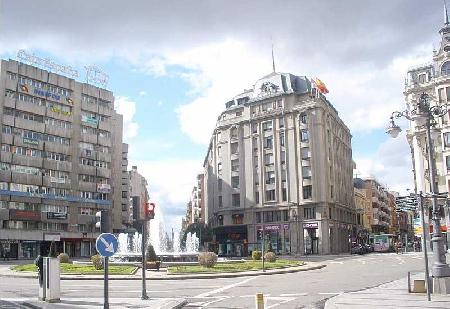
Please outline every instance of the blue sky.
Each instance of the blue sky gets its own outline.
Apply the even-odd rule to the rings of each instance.
[[[438,31],[442,24],[442,1],[399,0],[361,1],[283,1],[283,6],[268,0],[243,1],[233,4],[228,1],[157,1],[138,1],[132,6],[123,7],[123,2],[101,0],[76,3],[71,1],[39,0],[28,2],[21,0],[5,0],[0,3],[0,58],[14,58],[19,48],[76,67],[83,77],[85,65],[96,64],[111,76],[107,88],[114,92],[118,111],[124,115],[125,139],[130,145],[130,165],[138,165],[138,169],[148,180],[152,199],[162,208],[167,226],[179,225],[197,175],[200,171],[214,124],[226,101],[244,89],[252,87],[256,80],[272,71],[271,47],[274,43],[277,71],[321,78],[330,90],[328,97],[353,134],[353,152],[358,175],[375,176],[390,188],[401,191],[412,185],[409,149],[404,135],[393,141],[383,132],[392,111],[404,108],[403,88],[407,67],[431,61],[433,46],[437,45],[439,38]],[[49,7],[56,13],[48,17]]]

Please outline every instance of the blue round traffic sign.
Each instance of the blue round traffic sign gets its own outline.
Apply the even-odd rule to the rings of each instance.
[[[104,256],[105,257],[109,257],[114,255],[118,248],[118,241],[116,237],[113,234],[109,233],[101,233],[96,240],[96,248],[100,255]]]

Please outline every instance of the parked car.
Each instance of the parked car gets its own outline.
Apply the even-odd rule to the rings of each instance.
[[[364,249],[363,245],[359,244],[353,244],[351,250],[351,254],[359,254],[361,255],[365,253],[365,249]]]
[[[374,248],[372,244],[364,244],[364,246],[366,253],[374,252]]]

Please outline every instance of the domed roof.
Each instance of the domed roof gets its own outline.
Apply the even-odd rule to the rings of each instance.
[[[363,189],[365,187],[365,183],[363,179],[359,178],[354,178],[353,181],[353,186],[358,189]]]

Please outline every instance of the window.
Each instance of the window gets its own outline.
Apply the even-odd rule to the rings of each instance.
[[[307,117],[306,113],[301,113],[300,116],[300,121],[302,124],[306,124],[307,122]]]
[[[304,147],[302,148],[301,149],[301,158],[304,160],[309,160],[311,158],[311,154],[310,149],[309,147]]]
[[[237,139],[238,135],[238,129],[236,127],[232,127],[230,130],[230,135],[232,139]]]
[[[265,165],[272,165],[274,162],[274,157],[272,153],[269,153],[264,155],[264,161]]]
[[[333,199],[334,197],[334,186],[332,185],[330,185],[330,198]]]
[[[222,179],[220,178],[218,178],[218,191],[221,192],[222,190]]]
[[[253,160],[255,169],[258,169],[259,165],[259,160],[258,156],[254,156]]]
[[[284,128],[285,124],[284,118],[280,118],[279,121],[279,128]]]
[[[425,83],[427,81],[426,78],[426,73],[422,73],[418,75],[418,79],[419,83]]]
[[[280,140],[280,146],[285,146],[285,136],[284,132],[280,132],[279,138]]]
[[[222,152],[221,154],[222,150],[221,152],[222,146],[218,145],[220,146],[217,146],[217,154],[219,158],[222,157]]]
[[[273,136],[267,136],[269,137],[265,137],[264,140],[264,147],[267,148],[273,148]]]
[[[235,160],[231,160],[231,170],[234,172],[238,172],[239,170],[239,160],[237,159],[233,159]]]
[[[310,207],[312,208],[304,208],[304,218],[307,219],[315,219],[316,217],[316,211],[315,207]]]
[[[261,223],[261,212],[256,212],[256,223]]]
[[[305,179],[310,179],[311,177],[311,167],[309,166],[303,166],[302,169],[302,177]]]
[[[273,125],[272,121],[265,121],[267,122],[263,122],[262,125],[263,131],[271,131],[273,127]]]
[[[235,115],[238,117],[238,116],[242,116],[242,111],[237,111]]]
[[[312,197],[312,185],[308,185],[303,187],[303,199],[311,199]]]
[[[232,188],[237,189],[239,189],[239,176],[232,176],[231,178],[231,182]]]
[[[439,88],[438,91],[438,95],[439,103],[444,103],[446,101],[444,95],[444,88]]]
[[[257,133],[258,131],[258,124],[256,123],[252,123],[252,133]]]
[[[441,75],[449,75],[450,73],[450,61],[448,61],[444,63],[441,68]]]
[[[286,182],[286,170],[284,169],[282,170],[281,171],[281,179],[283,183]]]
[[[231,150],[231,154],[237,154],[239,150],[238,143],[236,142],[232,143],[230,145]]]
[[[217,141],[220,142],[221,140],[221,131],[217,131]]]
[[[274,201],[275,199],[275,190],[268,190],[266,191],[265,192],[265,197],[266,201]]]
[[[218,196],[218,207],[221,208],[223,207],[223,201],[222,196]]]
[[[93,213],[93,209],[89,208],[81,207],[80,210],[80,214],[83,215],[92,215]]]
[[[267,172],[266,173],[266,184],[274,184],[275,182],[275,172],[273,171],[269,171]]]
[[[450,147],[450,132],[447,132],[443,133],[443,135],[444,143],[445,147]]]
[[[232,223],[235,224],[243,224],[244,215],[242,214],[233,214],[232,217]]]
[[[307,129],[302,129],[300,133],[301,133],[301,142],[305,142],[309,141],[309,134]]]
[[[281,164],[285,164],[286,162],[286,153],[285,151],[281,151],[280,154],[280,160]]]
[[[286,188],[282,188],[282,201],[287,201],[287,190]]]
[[[239,207],[240,205],[240,194],[238,193],[236,194],[232,194],[232,206],[235,207]]]
[[[258,151],[258,138],[255,137],[252,139],[253,151],[256,152]]]
[[[289,221],[289,214],[288,210],[284,210],[282,211],[283,215],[283,221]]]
[[[6,182],[0,182],[0,190],[8,190],[8,183]]]
[[[260,197],[259,191],[255,191],[255,203],[258,204],[259,204],[259,195]]]
[[[220,174],[222,171],[222,164],[220,161],[218,164],[218,173]]]

